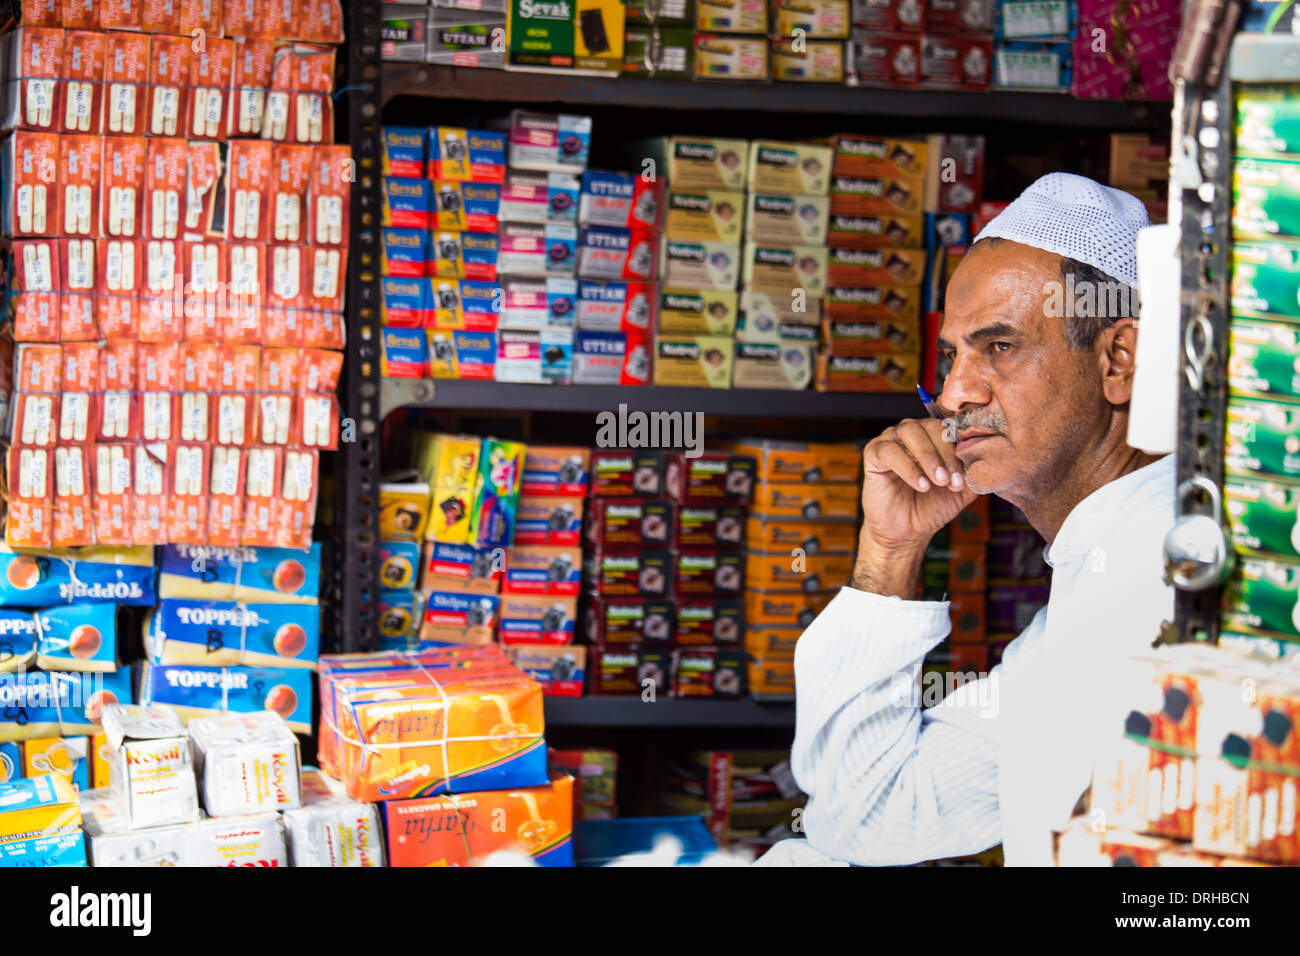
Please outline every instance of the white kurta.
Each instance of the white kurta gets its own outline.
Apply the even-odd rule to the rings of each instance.
[[[1163,582],[1162,542],[1175,517],[1175,461],[1169,456],[1101,487],[1072,510],[1045,555],[1053,570],[1049,602],[1006,650],[1001,664],[985,677],[956,688],[936,706],[922,711],[917,683],[924,656],[947,636],[950,627],[948,602],[905,601],[844,587],[801,637],[795,653],[797,723],[791,763],[796,780],[810,798],[802,818],[807,840],[783,840],[759,861],[759,865],[811,865],[839,861],[878,865],[903,864],[975,853],[1002,842],[1007,865],[1051,865],[1053,828],[1062,830],[1089,781],[1098,743],[1123,731],[1103,726],[1115,704],[1106,697],[1108,673],[1116,660],[1150,649],[1163,621],[1173,620],[1173,589]]]

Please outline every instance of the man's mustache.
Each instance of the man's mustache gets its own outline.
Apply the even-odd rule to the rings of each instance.
[[[974,409],[957,413],[949,418],[957,432],[972,430],[992,431],[1000,433],[1005,431],[1010,425],[1001,413],[980,409]]]

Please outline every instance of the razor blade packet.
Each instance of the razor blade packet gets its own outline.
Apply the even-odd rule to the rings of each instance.
[[[317,770],[305,768],[301,776],[302,806],[281,813],[290,867],[381,867],[385,865],[385,856],[377,809],[373,805],[348,799],[341,784]]]
[[[154,549],[150,546],[119,548],[96,547],[77,549],[56,549],[33,553],[21,553],[0,544],[0,607],[50,607],[61,604],[101,602],[131,606],[151,606],[156,603],[155,584]]]
[[[158,594],[160,598],[298,604],[315,604],[319,603],[321,544],[317,542],[306,552],[289,549],[253,547],[226,548],[173,544],[163,546],[159,562]]]
[[[385,671],[337,670],[328,656],[322,666],[321,763],[326,772],[336,771],[352,799],[373,801],[545,785],[547,779],[541,685],[511,665],[498,647],[482,657],[469,658],[456,654],[462,647],[387,657],[395,664]]]
[[[202,817],[190,741],[180,716],[169,707],[115,704],[104,707],[103,725],[109,751],[111,804],[125,828],[134,829],[198,822]]]
[[[310,734],[314,678],[311,670],[304,667],[277,667],[162,665],[146,661],[140,668],[138,699],[141,704],[163,704],[176,711],[184,720],[223,713],[248,713],[271,710],[279,714],[294,733]]]
[[[269,711],[244,714],[221,715],[191,720],[187,728],[204,810],[212,817],[234,816],[292,809],[302,804],[301,759],[298,741],[279,715]]]
[[[313,669],[320,650],[320,608],[314,605],[258,604],[239,602],[195,601],[165,597],[156,609],[149,613],[144,626],[145,642],[150,658],[155,664],[178,665],[190,664],[222,667],[239,665]]]
[[[92,865],[96,867],[283,867],[289,865],[280,815],[276,812],[208,819],[195,822],[137,830],[126,828],[114,810],[109,792],[102,788],[81,793],[81,809]]]
[[[0,724],[0,743],[54,737],[89,736],[99,732],[103,707],[108,704],[129,703],[133,701],[131,672],[129,667],[110,672],[47,672],[32,670],[20,670],[13,673],[0,673],[0,711],[5,718]]]

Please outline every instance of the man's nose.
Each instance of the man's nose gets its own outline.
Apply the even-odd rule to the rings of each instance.
[[[944,382],[942,393],[937,397],[940,407],[950,413],[955,413],[972,406],[983,406],[988,404],[992,397],[982,366],[973,356],[965,359],[959,354]]]

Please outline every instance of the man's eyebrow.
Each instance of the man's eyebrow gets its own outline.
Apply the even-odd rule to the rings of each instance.
[[[965,336],[965,341],[969,344],[976,344],[994,339],[1017,337],[1021,334],[1021,330],[1006,322],[997,322],[979,329]],[[940,336],[936,341],[936,346],[939,351],[954,349],[952,343]]]

